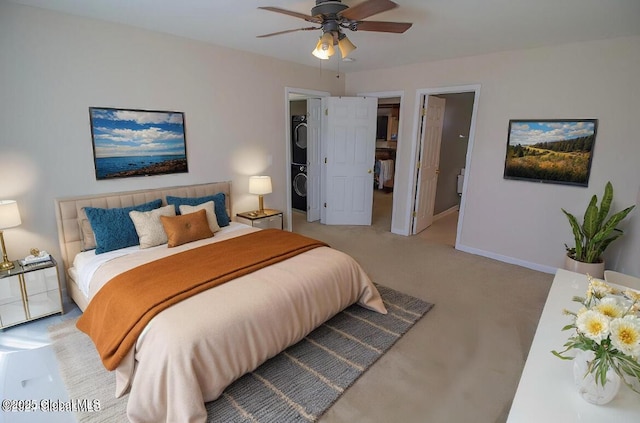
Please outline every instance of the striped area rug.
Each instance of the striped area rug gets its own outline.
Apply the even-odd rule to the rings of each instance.
[[[326,322],[301,341],[265,363],[257,369],[239,379],[227,388],[219,399],[206,404],[209,422],[274,423],[314,422],[379,358],[426,313],[432,308],[432,304],[377,284],[389,313],[384,315],[353,305]],[[125,421],[126,398],[114,399],[115,383],[112,376],[102,367],[90,341],[66,321],[49,329],[63,379],[72,398],[101,398],[102,410],[98,413],[83,413],[77,415],[79,422]],[[83,341],[89,345],[76,345]]]

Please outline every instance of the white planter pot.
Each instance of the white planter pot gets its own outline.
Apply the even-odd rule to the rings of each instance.
[[[604,274],[605,263],[603,259],[600,263],[588,263],[577,261],[566,255],[565,258],[565,269],[571,271],[578,273],[587,274],[595,278],[603,279]]]

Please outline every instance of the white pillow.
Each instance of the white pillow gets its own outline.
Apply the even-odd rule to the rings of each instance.
[[[136,211],[130,211],[129,215],[134,225],[139,238],[141,249],[147,248],[167,243],[168,239],[159,216],[176,216],[174,205],[168,205],[154,210],[144,212]]]
[[[195,206],[185,205],[180,205],[179,210],[182,215],[191,213],[196,212],[203,209],[206,211],[207,220],[209,224],[210,230],[214,233],[220,230],[220,227],[217,221],[215,210],[215,206],[213,201],[209,201]]]

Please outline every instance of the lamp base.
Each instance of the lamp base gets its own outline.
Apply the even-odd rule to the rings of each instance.
[[[264,215],[264,208],[263,195],[259,195],[259,210],[256,212],[260,215]]]
[[[0,230],[0,245],[2,249],[2,262],[0,262],[0,271],[6,271],[14,268],[15,267],[14,263],[8,260],[7,252],[4,241],[3,232],[4,231]]]
[[[0,263],[0,271],[5,271],[13,269],[15,266],[13,262],[9,261],[4,261]]]

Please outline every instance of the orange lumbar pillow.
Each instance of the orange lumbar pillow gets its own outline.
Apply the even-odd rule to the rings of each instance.
[[[203,209],[196,212],[172,217],[166,216],[160,216],[162,224],[167,235],[168,243],[168,247],[175,247],[190,242],[206,238],[214,237],[214,235],[209,226],[205,210]]]

